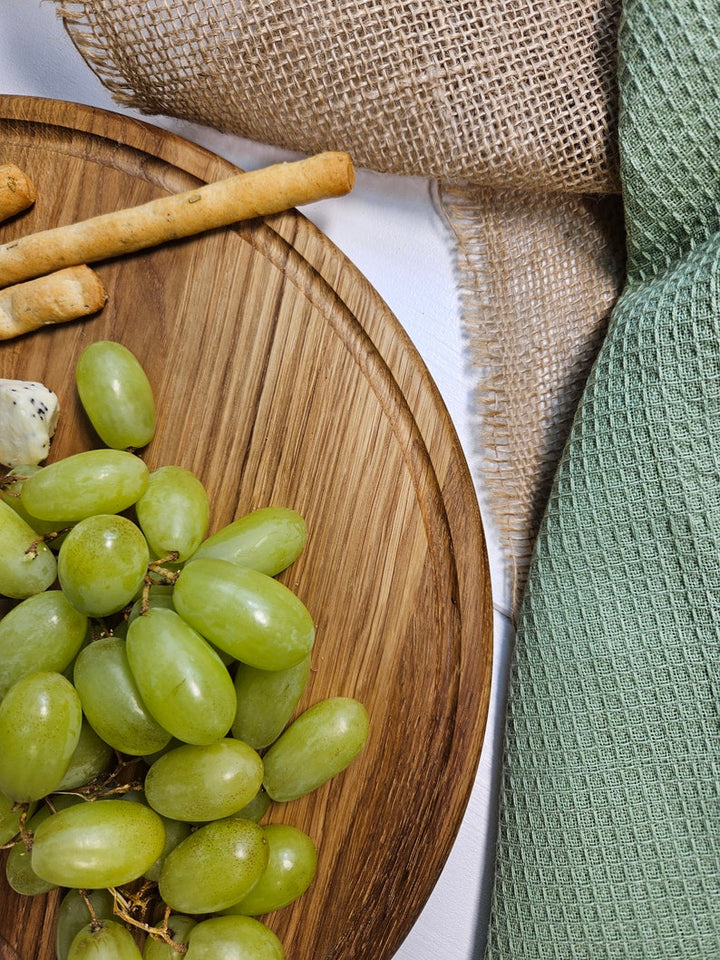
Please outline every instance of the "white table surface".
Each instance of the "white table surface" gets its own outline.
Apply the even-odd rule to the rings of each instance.
[[[303,211],[356,265],[387,303],[416,346],[439,389],[456,428],[473,476],[479,501],[483,502],[482,472],[471,427],[473,382],[465,349],[453,263],[451,234],[437,208],[434,184],[423,179],[394,177],[358,170],[354,190],[349,196],[304,207]],[[445,868],[421,915],[393,960],[479,960],[485,942],[496,818],[497,773],[508,656],[511,643],[504,562],[486,512],[482,510],[490,558],[495,616],[493,687],[485,744],[467,811]],[[280,150],[165,117],[150,117],[119,107],[70,43],[51,0],[0,0],[0,93],[54,98],[91,105],[142,119],[180,135],[248,170],[292,156]]]

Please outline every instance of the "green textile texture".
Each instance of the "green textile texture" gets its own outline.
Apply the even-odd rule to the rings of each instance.
[[[495,880],[486,960],[592,960],[624,958],[718,960],[720,952],[720,6],[719,0],[626,0],[619,34],[620,150],[628,251],[628,277],[578,410],[538,538],[522,608],[510,681]]]

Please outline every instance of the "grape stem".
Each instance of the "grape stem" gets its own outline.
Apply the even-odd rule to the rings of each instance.
[[[101,798],[106,798],[118,794],[124,794],[130,791],[142,789],[143,784],[142,779],[126,779],[125,769],[134,767],[136,761],[123,759],[122,754],[117,754],[117,764],[113,770],[102,779],[97,777],[75,790],[56,791],[63,795],[78,796],[90,801]]]
[[[56,791],[62,795],[77,796],[89,801],[100,799],[105,799],[117,795],[123,795],[129,792],[141,789],[143,785],[141,780],[110,786],[106,786],[108,780],[98,785],[96,781],[92,781],[83,787],[74,790],[60,791]]]
[[[69,526],[57,531],[47,533],[33,540],[25,551],[26,554],[32,556],[33,558],[37,556],[38,550],[38,545],[42,543],[48,543],[62,535],[70,531],[73,528]]]
[[[176,551],[171,551],[165,556],[149,563],[144,580],[141,602],[140,615],[146,614],[150,606],[149,599],[149,595],[151,587],[158,582],[158,580],[154,580],[152,576],[159,577],[160,583],[167,585],[175,584],[180,572],[169,570],[162,565],[175,562],[179,559],[179,553]]]
[[[9,849],[21,842],[23,842],[29,851],[32,847],[32,833],[27,830],[26,826],[29,804],[25,802],[18,802],[13,807],[13,811],[19,811],[18,826],[18,832],[13,839],[4,844],[0,845],[0,850]]]
[[[163,918],[160,925],[154,926],[145,922],[134,915],[134,911],[139,911],[143,914],[147,914],[149,904],[148,891],[154,888],[154,883],[147,883],[136,892],[127,894],[118,888],[109,888],[114,900],[113,912],[122,919],[125,923],[144,931],[151,937],[159,940],[168,945],[179,954],[184,955],[188,950],[187,944],[183,944],[176,941],[172,937],[168,922],[171,908],[165,905]]]
[[[101,927],[101,922],[98,918],[93,904],[87,891],[83,889],[79,889],[78,892],[84,901],[91,918],[91,930],[96,931]]]
[[[0,487],[8,496],[20,499],[21,494],[12,488],[24,480],[30,479],[28,477],[17,475],[6,475],[0,482]]]

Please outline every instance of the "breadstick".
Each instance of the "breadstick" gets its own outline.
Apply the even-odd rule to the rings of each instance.
[[[346,153],[326,152],[302,160],[277,164],[204,185],[193,190],[157,199],[139,206],[100,215],[90,219],[28,235],[0,246],[0,287],[38,276],[69,265],[94,262],[158,245],[166,241],[193,235],[240,221],[281,212],[296,206],[348,193],[354,184],[354,168]]]
[[[0,340],[10,339],[32,331],[42,326],[76,319],[95,313],[103,307],[107,300],[107,293],[99,276],[90,268],[84,265],[67,268],[36,279],[8,287],[0,291]]]
[[[33,183],[27,175],[14,164],[0,165],[0,222],[30,207],[36,199],[36,191]]]

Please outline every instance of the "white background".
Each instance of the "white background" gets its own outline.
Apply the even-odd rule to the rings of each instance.
[[[434,184],[419,178],[399,178],[358,170],[354,191],[349,196],[304,207],[303,211],[357,266],[387,303],[417,347],[439,389],[456,428],[482,504],[482,475],[471,429],[473,383],[462,330],[450,232],[437,206]],[[496,813],[497,769],[510,633],[506,612],[508,602],[502,556],[494,540],[489,518],[483,514],[490,556],[495,612],[495,656],[492,697],[485,746],[467,811],[448,862],[426,906],[393,960],[479,960],[485,942]],[[72,45],[50,0],[0,0],[0,93],[47,97],[82,103],[130,115],[172,131],[219,154],[244,169],[252,169],[291,156],[275,149],[167,118],[144,116],[117,106]],[[0,163],[13,160],[0,154]]]

